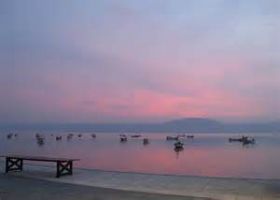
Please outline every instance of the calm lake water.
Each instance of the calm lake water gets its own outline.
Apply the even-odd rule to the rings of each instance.
[[[75,165],[84,168],[97,169],[118,171],[151,173],[164,174],[189,175],[224,177],[268,178],[273,179],[280,179],[280,134],[262,133],[264,134],[245,134],[256,137],[256,144],[245,146],[239,143],[229,143],[227,138],[241,136],[237,134],[194,134],[195,139],[184,139],[184,150],[178,152],[174,151],[174,141],[166,141],[166,135],[175,135],[177,134],[145,133],[141,134],[142,138],[129,138],[126,143],[121,143],[119,137],[119,133],[96,133],[97,138],[93,139],[90,133],[82,133],[82,138],[78,138],[78,132],[72,132],[75,136],[70,140],[65,139],[69,132],[40,132],[40,134],[45,136],[45,144],[39,146],[35,138],[35,132],[17,132],[18,138],[7,139],[6,133],[0,133],[0,154],[19,154],[79,158],[82,160]],[[147,145],[143,145],[142,139],[144,137],[148,137],[151,142]],[[63,139],[59,141],[54,140],[56,135],[62,135]]]

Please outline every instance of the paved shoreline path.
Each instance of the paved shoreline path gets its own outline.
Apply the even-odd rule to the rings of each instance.
[[[194,197],[200,197],[225,200],[280,200],[280,180],[243,179],[227,178],[213,178],[205,177],[183,176],[161,175],[114,172],[97,170],[77,169],[76,168],[74,176],[68,176],[58,179],[53,176],[53,167],[34,165],[30,165],[26,164],[23,172],[17,172],[4,175],[0,175],[9,178],[30,178],[44,180],[50,182],[61,183],[65,183],[83,186],[88,186],[134,192],[138,192],[151,193],[165,195],[175,195],[184,196],[189,198]],[[3,172],[4,163],[0,161],[1,167]]]

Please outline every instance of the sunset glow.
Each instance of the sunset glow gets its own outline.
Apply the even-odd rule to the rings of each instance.
[[[28,1],[5,1],[1,3],[1,19],[3,26],[1,35],[0,56],[0,90],[1,94],[0,109],[0,123],[27,122],[108,122],[131,121],[152,122],[184,117],[205,117],[228,121],[248,121],[255,120],[274,121],[280,119],[280,42],[279,38],[280,24],[280,2],[276,0],[264,1],[203,1],[202,5],[200,1],[93,1]]]

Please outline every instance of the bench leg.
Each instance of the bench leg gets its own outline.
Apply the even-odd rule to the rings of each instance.
[[[57,161],[57,168],[56,177],[59,178],[60,176],[67,175],[72,175],[73,173],[73,162],[71,161],[61,162],[63,161]]]
[[[18,158],[6,157],[6,167],[5,172],[8,173],[10,171],[22,171],[23,169],[23,159]]]

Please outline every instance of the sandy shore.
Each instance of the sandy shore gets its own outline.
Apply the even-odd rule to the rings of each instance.
[[[170,195],[165,195],[148,193],[127,191],[86,186],[63,183],[59,183],[35,179],[23,177],[19,177],[8,175],[0,174],[0,199],[3,200],[22,200],[20,199],[29,200],[78,200],[76,199],[83,200],[144,200],[142,199],[149,200],[211,200],[207,198],[186,197],[182,196]]]
[[[64,195],[65,199],[73,199],[71,195],[74,197],[79,197],[80,200],[92,199],[92,195],[96,194],[93,199],[172,199],[206,199],[204,198],[227,200],[280,200],[280,180],[243,179],[223,178],[196,177],[192,176],[183,176],[161,175],[134,173],[126,173],[94,170],[78,169],[74,169],[74,175],[62,177],[58,179],[54,177],[55,175],[55,166],[25,165],[24,172],[15,172],[4,175],[2,172],[0,179],[0,194],[5,197],[0,200],[16,199],[25,193],[28,193],[30,199],[33,200],[33,196],[40,195],[46,193],[47,198],[55,200],[59,194]],[[0,162],[0,169],[3,173],[4,162]],[[14,194],[8,188],[18,188]],[[34,199],[43,199],[38,197]],[[10,187],[5,187],[10,184]]]

